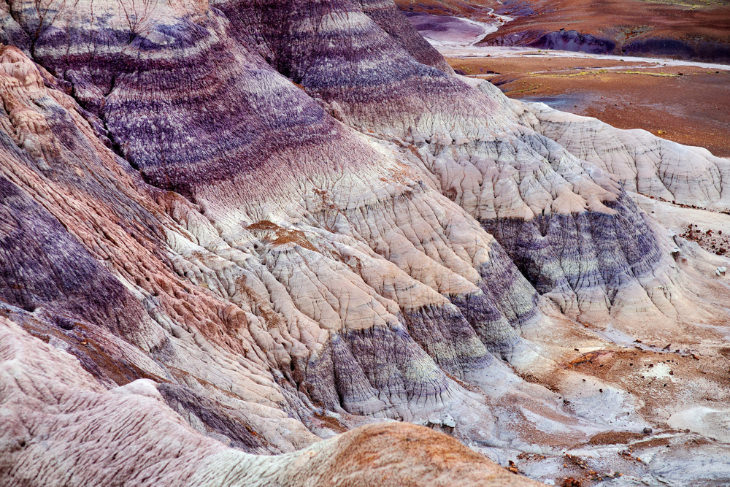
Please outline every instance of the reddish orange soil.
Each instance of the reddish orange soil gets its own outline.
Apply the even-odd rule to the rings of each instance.
[[[508,96],[533,101],[543,101],[558,109],[596,118],[620,128],[642,128],[662,137],[685,144],[703,146],[720,156],[730,156],[730,72],[686,66],[670,66],[658,68],[648,64],[594,59],[537,57],[524,55],[505,58],[455,58],[447,60],[453,67],[468,75],[475,75],[489,80],[500,87]]]
[[[471,18],[478,20],[485,20],[488,16],[489,9],[499,7],[498,3],[491,0],[395,0],[396,5],[402,10],[428,13],[436,15],[453,15]]]

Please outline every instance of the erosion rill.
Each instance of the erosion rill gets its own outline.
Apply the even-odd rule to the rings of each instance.
[[[730,287],[718,268],[729,262],[666,230],[661,216],[692,211],[730,230],[730,161],[640,131],[622,131],[589,119],[507,99],[490,83],[459,77],[388,2],[370,0],[90,1],[35,0],[3,2],[0,74],[0,484],[9,485],[539,485],[534,479],[556,483],[569,476],[614,485],[631,482],[718,485],[730,479],[728,347]]]

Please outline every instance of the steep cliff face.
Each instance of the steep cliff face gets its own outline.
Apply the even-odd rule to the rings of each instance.
[[[674,144],[616,162],[605,126],[560,118],[559,114],[510,102],[490,85],[458,77],[387,1],[260,2],[7,2],[3,13],[5,46],[0,54],[0,215],[0,314],[9,345],[3,351],[5,403],[13,427],[2,437],[7,450],[0,475],[11,483],[86,484],[113,478],[130,483],[296,482],[308,477],[322,484],[356,482],[387,467],[408,482],[423,467],[423,481],[437,485],[468,472],[463,481],[531,483],[522,477],[504,477],[493,464],[443,436],[402,425],[370,427],[322,441],[315,441],[383,417],[418,422],[452,433],[469,445],[519,449],[538,442],[558,450],[605,429],[645,427],[632,392],[614,389],[617,409],[602,416],[590,413],[592,396],[567,409],[555,390],[573,398],[579,376],[558,366],[577,344],[607,344],[585,327],[688,342],[687,321],[728,318],[713,301],[729,292],[672,259],[673,241],[636,204],[627,190],[653,195],[658,179],[674,194],[714,209],[725,205],[728,161]],[[87,440],[103,444],[110,456],[69,455],[64,464],[48,460],[36,445],[39,427],[52,442],[54,459],[96,422],[103,425],[77,441],[81,453]],[[660,144],[648,136],[617,132],[626,151]],[[701,177],[672,177],[685,153]],[[307,449],[268,459],[250,454],[289,452],[313,444]],[[386,443],[389,449],[380,460],[370,457]],[[649,320],[662,321],[655,329],[636,325]],[[634,171],[636,187],[622,185]]]

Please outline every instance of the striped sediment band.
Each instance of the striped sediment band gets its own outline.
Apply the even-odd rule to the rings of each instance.
[[[385,414],[401,418],[403,403],[443,402],[455,386],[449,375],[460,379],[490,365],[495,353],[506,357],[519,338],[520,326],[539,320],[538,293],[557,295],[581,308],[650,273],[659,263],[659,250],[637,209],[623,200],[624,194],[584,168],[582,162],[524,126],[494,97],[460,81],[391,6],[376,2],[334,1],[219,2],[214,9],[157,5],[136,25],[111,3],[92,15],[89,3],[66,8],[32,42],[33,57],[64,82],[113,146],[151,185],[187,196],[205,224],[188,226],[198,241],[176,248],[178,273],[199,284],[209,275],[223,282],[216,296],[242,307],[235,312],[265,346],[265,360],[318,403],[360,414]],[[226,346],[245,348],[235,333],[206,324],[206,329]],[[34,22],[31,9],[16,16],[29,33]],[[551,216],[537,216],[548,207]]]
[[[641,285],[642,280],[651,280],[662,259],[662,253],[651,230],[634,202],[624,193],[617,201],[605,203],[617,213],[613,215],[596,212],[587,212],[571,215],[544,215],[528,221],[515,218],[484,221],[485,228],[499,240],[514,263],[541,294],[548,294],[559,304],[565,313],[573,316],[609,311],[615,306],[623,306],[614,299],[622,289]]]

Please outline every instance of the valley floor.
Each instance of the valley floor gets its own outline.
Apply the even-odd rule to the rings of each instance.
[[[518,53],[507,55],[477,58],[453,57],[448,59],[453,68],[468,75],[488,80],[499,87],[508,96],[526,101],[541,101],[559,110],[597,118],[616,127],[627,129],[641,128],[661,137],[684,144],[705,147],[718,156],[730,156],[730,71],[687,65],[659,65],[655,63],[576,57],[555,57],[542,50],[544,54]]]
[[[664,138],[688,145],[705,147],[718,156],[730,156],[730,65],[654,58],[625,57],[519,47],[486,46],[477,44],[482,37],[510,25],[512,19],[498,16],[479,22],[462,18],[419,13],[408,15],[411,22],[444,56],[455,70],[468,76],[488,80],[512,98],[543,102],[559,110],[596,118],[619,128],[629,129],[640,128]]]

